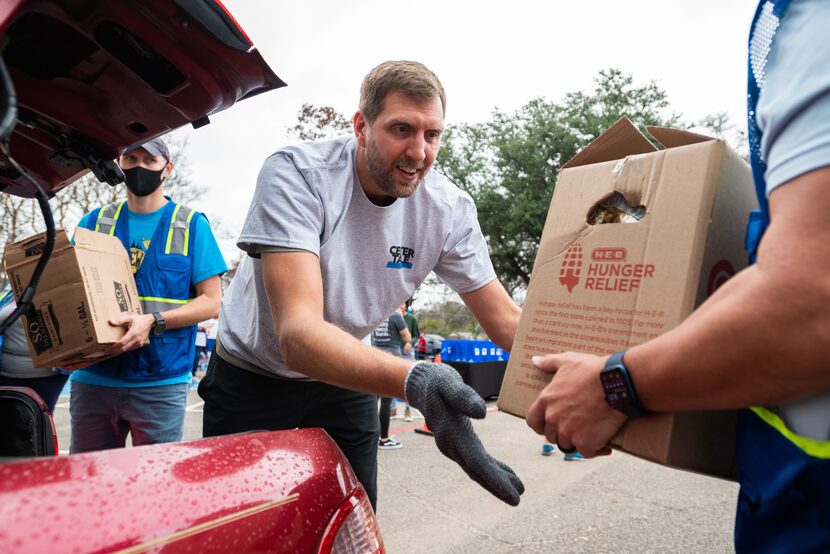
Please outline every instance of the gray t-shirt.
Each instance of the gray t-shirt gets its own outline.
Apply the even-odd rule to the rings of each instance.
[[[371,335],[372,346],[394,355],[400,356],[401,352],[401,339],[400,334],[401,330],[407,328],[406,322],[400,313],[396,312],[392,314],[373,331]]]
[[[5,332],[0,349],[0,375],[7,377],[22,379],[48,377],[56,373],[53,368],[38,368],[34,367],[23,326],[23,318],[19,317]],[[4,321],[14,310],[16,306],[10,292],[6,293],[0,292],[0,322]]]
[[[763,133],[761,146],[762,156],[767,164],[766,178],[768,195],[776,187],[810,171],[830,165],[830,41],[826,38],[830,25],[830,3],[822,0],[799,0],[791,3],[784,20],[773,40],[766,66],[764,86],[758,100],[756,120]]]
[[[355,167],[356,144],[353,137],[342,137],[331,141],[303,144],[282,149],[268,158],[260,172],[256,191],[237,246],[253,255],[274,247],[304,250],[316,254],[320,260],[324,292],[324,318],[358,339],[366,336],[415,291],[431,271],[460,294],[477,290],[496,278],[471,197],[432,169],[412,196],[384,207],[371,203],[360,186]],[[284,378],[304,378],[303,374],[285,367],[276,341],[259,259],[245,256],[223,298],[218,340],[232,356]]]

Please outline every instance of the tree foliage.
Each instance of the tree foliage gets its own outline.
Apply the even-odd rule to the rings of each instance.
[[[352,129],[352,122],[330,106],[316,106],[309,103],[304,103],[298,113],[298,124],[288,129],[288,133],[303,141],[313,141],[334,138]]]
[[[480,326],[467,308],[462,302],[451,300],[446,300],[425,307],[417,312],[421,332],[425,334],[437,334],[446,337],[458,333],[465,333],[477,336],[481,331]]]
[[[530,101],[513,114],[495,110],[489,123],[452,125],[445,134],[437,162],[438,168],[454,182],[472,195],[478,208],[479,222],[487,239],[496,273],[511,293],[527,286],[559,169],[562,165],[622,116],[626,116],[642,129],[647,125],[679,126],[680,116],[669,112],[666,94],[653,82],[636,87],[631,77],[614,68],[599,72],[592,92],[572,92],[558,103],[539,98]]]
[[[58,191],[50,201],[56,227],[62,227],[71,231],[85,214],[100,206],[126,198],[124,185],[112,186],[100,182],[89,172],[73,183]],[[0,227],[0,283],[5,283],[5,245],[44,230],[45,226],[36,200],[17,197],[7,194],[0,194],[0,216],[4,224]],[[192,180],[188,160],[185,152],[188,141],[171,138],[165,138],[169,148],[174,166],[173,172],[164,183],[165,194],[174,198],[177,202],[186,204],[200,197],[206,189]]]

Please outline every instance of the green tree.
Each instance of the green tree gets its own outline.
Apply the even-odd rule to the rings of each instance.
[[[298,124],[288,129],[288,135],[294,135],[298,140],[310,141],[330,139],[343,134],[352,128],[352,122],[330,106],[318,106],[308,103],[304,103],[298,113]]]
[[[681,126],[679,115],[670,112],[666,94],[654,82],[635,87],[632,77],[615,68],[599,72],[593,91],[569,93],[560,104],[540,98],[532,100],[514,113],[494,112],[491,121],[480,124],[463,124],[450,127],[445,134],[437,162],[439,169],[474,198],[478,209],[479,222],[488,241],[491,257],[499,277],[511,294],[527,286],[559,169],[568,160],[622,116],[626,116],[642,129],[647,125]]]

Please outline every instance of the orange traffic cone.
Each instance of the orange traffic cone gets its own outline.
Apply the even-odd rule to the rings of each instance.
[[[433,434],[425,422],[422,427],[422,428],[418,429],[414,429],[414,433],[421,434],[429,436],[433,436]]]
[[[430,436],[433,436],[433,434],[428,427],[426,420],[421,429],[414,429],[415,433],[422,434]],[[434,363],[442,363],[441,355],[440,352],[435,354],[434,359]]]

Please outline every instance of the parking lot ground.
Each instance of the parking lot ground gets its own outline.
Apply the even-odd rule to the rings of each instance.
[[[392,420],[392,431],[404,448],[379,452],[379,488],[378,517],[388,553],[564,553],[733,552],[732,534],[737,484],[662,467],[621,453],[583,462],[565,462],[560,451],[547,458],[540,455],[541,440],[518,418],[495,411],[495,402],[487,402],[491,411],[484,420],[473,423],[488,452],[510,465],[523,480],[527,489],[518,508],[505,505],[470,480],[459,467],[439,453],[431,437],[414,433],[424,421]],[[201,437],[202,402],[193,388],[188,396],[184,441]],[[68,453],[69,443],[68,395],[60,398],[55,414],[61,452]]]

